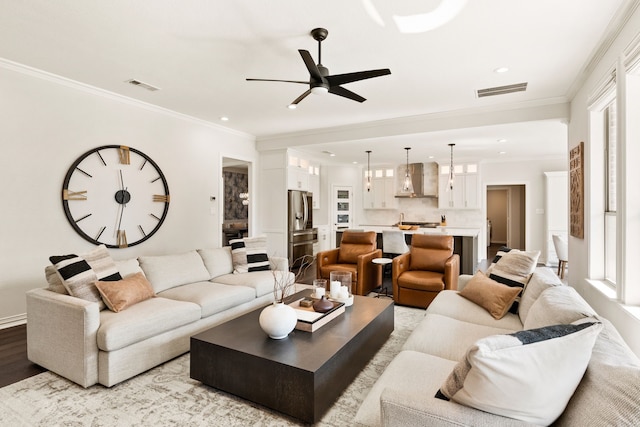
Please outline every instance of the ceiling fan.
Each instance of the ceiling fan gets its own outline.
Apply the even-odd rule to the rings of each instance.
[[[281,80],[263,79],[255,79],[247,78],[246,81],[265,81],[280,82],[304,84],[309,85],[309,89],[304,92],[289,105],[289,108],[295,108],[297,104],[311,93],[318,94],[329,93],[340,96],[359,102],[365,102],[365,98],[341,86],[344,84],[367,79],[391,74],[390,69],[383,69],[363,71],[343,74],[330,75],[328,68],[324,67],[321,62],[321,42],[326,39],[328,32],[325,28],[315,28],[310,33],[313,38],[318,41],[318,64],[316,65],[308,51],[300,49],[298,50],[308,70],[310,77],[308,81]]]

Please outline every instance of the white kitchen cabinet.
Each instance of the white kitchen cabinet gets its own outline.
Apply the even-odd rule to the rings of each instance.
[[[370,191],[367,191],[367,176],[368,172],[364,170],[363,189],[363,209],[397,209],[397,200],[395,197],[395,170],[392,166],[387,168],[371,169],[372,178]]]
[[[312,209],[320,209],[321,204],[320,203],[320,170],[319,166],[315,166],[311,165],[313,166],[309,166],[309,182],[310,180],[309,188],[313,195],[312,202]]]
[[[289,166],[287,172],[287,177],[288,189],[293,190],[309,191],[310,187],[310,182],[308,170],[301,168],[293,166]]]
[[[449,165],[440,165],[439,184],[439,209],[480,209],[480,201],[479,176],[478,165],[474,163],[468,164],[462,164],[454,165],[454,172],[455,176],[453,189],[448,189]]]

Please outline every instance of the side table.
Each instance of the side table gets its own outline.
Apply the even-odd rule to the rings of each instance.
[[[392,295],[389,295],[388,290],[385,286],[384,282],[385,272],[388,264],[389,266],[392,262],[392,260],[393,259],[381,257],[383,258],[375,258],[371,260],[375,264],[381,265],[383,270],[383,274],[382,275],[383,277],[382,282],[381,289],[376,298],[383,296],[389,297],[392,298]]]

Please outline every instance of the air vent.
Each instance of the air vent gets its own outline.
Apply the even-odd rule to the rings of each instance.
[[[477,97],[480,98],[490,96],[501,95],[510,93],[526,91],[527,85],[526,81],[525,83],[521,83],[503,86],[481,89],[477,90]]]
[[[128,83],[145,89],[151,91],[156,91],[161,89],[159,88],[135,79],[131,79],[126,81]]]

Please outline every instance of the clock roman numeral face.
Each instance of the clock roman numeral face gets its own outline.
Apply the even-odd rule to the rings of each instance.
[[[97,244],[103,244],[112,248],[122,248],[138,244],[148,239],[159,229],[167,215],[170,199],[168,186],[165,178],[157,164],[145,154],[130,147],[114,145],[95,148],[81,156],[70,168],[64,181],[62,198],[66,216],[73,227],[83,238]]]

